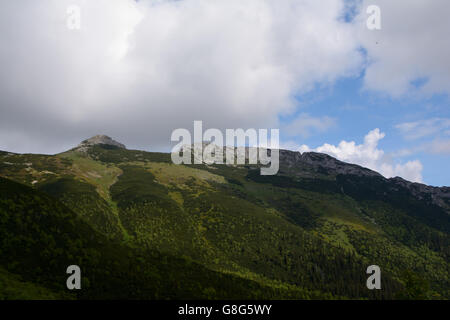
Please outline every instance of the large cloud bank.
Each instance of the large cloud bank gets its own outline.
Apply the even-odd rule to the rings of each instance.
[[[135,1],[131,0],[65,1],[2,1],[0,5],[0,25],[3,41],[0,56],[1,147],[21,151],[44,148],[50,151],[58,151],[64,141],[100,133],[110,134],[126,142],[132,142],[140,146],[156,147],[168,145],[171,131],[179,127],[191,127],[193,119],[203,120],[208,127],[264,127],[277,125],[277,115],[294,110],[294,95],[309,90],[317,83],[331,83],[337,78],[355,74],[361,66],[362,59],[352,25],[344,22],[340,18],[344,9],[343,1],[299,1],[231,0]],[[75,4],[81,8],[81,29],[74,31],[67,28],[66,7]]]

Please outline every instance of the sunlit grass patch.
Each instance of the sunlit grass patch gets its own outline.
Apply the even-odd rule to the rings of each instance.
[[[182,165],[177,165],[171,164],[150,162],[145,164],[145,167],[149,169],[155,176],[158,182],[165,185],[169,185],[173,184],[178,185],[185,185],[191,183],[193,183],[199,186],[203,186],[210,187],[210,182],[221,183],[227,183],[224,177],[212,173],[205,170],[197,169]]]
[[[68,152],[60,155],[61,157],[72,160],[72,166],[69,170],[76,176],[95,186],[98,192],[106,201],[111,202],[109,191],[110,186],[114,184],[117,180],[117,178],[122,172],[122,170],[116,166],[103,164],[88,157],[84,154],[77,152]]]

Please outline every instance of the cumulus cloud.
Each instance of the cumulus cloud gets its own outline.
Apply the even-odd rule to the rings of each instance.
[[[367,18],[365,9],[369,5],[378,5],[381,10],[381,30],[370,30],[366,28],[358,28],[358,36],[362,46],[367,52],[368,63],[364,78],[366,88],[399,97],[411,93],[429,95],[437,93],[450,94],[450,65],[447,60],[450,55],[450,42],[446,40],[450,29],[450,19],[448,19],[448,13],[450,9],[450,2],[446,0],[425,1],[421,0],[396,1],[388,0],[364,0],[359,8],[361,13],[357,16],[358,25],[362,25]]]
[[[0,54],[0,148],[14,151],[58,152],[96,133],[108,134],[128,145],[147,149],[170,147],[170,134],[174,128],[191,128],[193,120],[203,120],[206,126],[220,128],[278,127],[278,115],[292,113],[296,107],[294,96],[312,89],[318,83],[327,85],[339,78],[359,74],[363,60],[353,25],[342,20],[345,0],[290,0],[280,1],[258,0],[200,0],[164,1],[104,0],[90,1],[78,0],[0,1],[0,28],[2,35]],[[66,10],[69,5],[78,5],[81,10],[81,30],[68,30]]]
[[[371,131],[366,135],[362,144],[358,144],[354,141],[341,141],[337,146],[329,144],[325,144],[312,150],[308,145],[302,145],[299,149],[300,152],[305,152],[314,151],[328,154],[342,161],[357,164],[368,168],[378,172],[388,178],[398,176],[414,182],[422,182],[422,171],[423,167],[420,161],[416,160],[403,163],[394,163],[393,159],[382,150],[378,148],[379,141],[386,136],[378,128]]]

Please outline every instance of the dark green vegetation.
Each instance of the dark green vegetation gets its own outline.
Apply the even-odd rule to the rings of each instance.
[[[127,298],[136,299],[190,298],[313,299],[349,298],[376,299],[448,299],[450,295],[449,259],[450,251],[449,233],[450,229],[448,190],[416,191],[419,187],[394,179],[385,179],[366,170],[342,164],[348,171],[330,168],[318,155],[311,155],[311,159],[290,159],[291,154],[282,155],[281,169],[277,176],[260,176],[258,168],[247,166],[176,166],[170,163],[170,155],[123,149],[107,145],[96,145],[83,152],[75,150],[53,156],[0,153],[0,218],[0,299],[75,299]],[[82,270],[82,290],[71,292],[65,288],[67,265],[78,264]],[[373,264],[379,265],[382,271],[382,290],[369,291],[366,287],[366,267]]]

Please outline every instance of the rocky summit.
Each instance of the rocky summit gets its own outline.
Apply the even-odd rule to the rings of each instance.
[[[114,146],[122,149],[126,149],[126,146],[114,140],[110,137],[105,135],[97,135],[92,137],[81,142],[77,147],[78,150],[81,151],[91,146],[98,145],[105,145]]]

